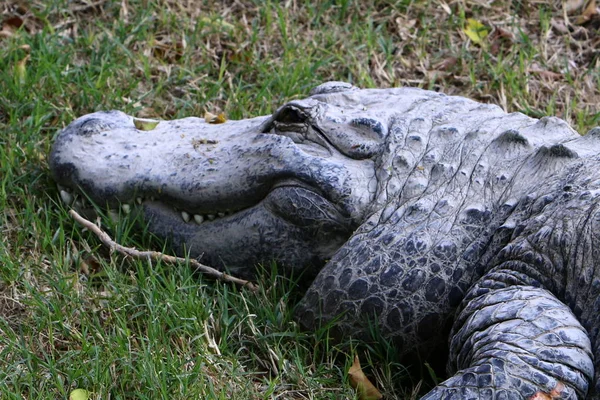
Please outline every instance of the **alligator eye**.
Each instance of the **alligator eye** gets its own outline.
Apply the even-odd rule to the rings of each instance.
[[[291,129],[297,130],[299,125],[308,125],[309,116],[299,108],[292,105],[287,105],[276,112],[273,116],[263,123],[260,129],[262,133],[269,133],[274,129],[284,131]]]
[[[286,124],[298,124],[303,123],[309,118],[306,114],[297,108],[289,106],[281,110],[277,115],[275,121]]]

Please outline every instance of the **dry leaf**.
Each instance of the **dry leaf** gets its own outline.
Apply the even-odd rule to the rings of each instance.
[[[3,22],[3,29],[7,27],[9,27],[14,30],[18,29],[23,25],[24,21],[20,17],[16,16],[6,18]]]
[[[213,114],[209,112],[206,112],[204,116],[206,122],[210,124],[220,124],[226,122],[226,117],[224,113],[221,113],[217,115]]]
[[[71,392],[69,396],[69,400],[85,400],[89,399],[89,393],[87,390],[83,389],[76,389],[72,391]]]
[[[121,7],[119,11],[120,19],[122,21],[126,23],[128,22],[128,7],[127,0],[122,0],[121,3]]]
[[[30,55],[28,55],[18,62],[15,68],[15,73],[16,77],[21,84],[24,84],[26,80],[27,74],[26,64],[28,60],[30,57]]]
[[[0,38],[3,37],[7,38],[12,37],[15,33],[23,24],[23,20],[20,17],[16,16],[14,17],[10,17],[4,20],[0,32]]]
[[[474,19],[469,18],[467,21],[467,26],[462,31],[470,38],[472,42],[476,44],[481,45],[482,41],[487,37],[489,32],[487,28],[480,22]]]
[[[353,364],[348,371],[349,378],[351,386],[357,391],[357,395],[359,400],[377,400],[382,398],[383,396],[378,390],[368,379],[362,371],[358,355],[356,355]]]
[[[529,398],[529,400],[550,400],[562,398],[566,391],[565,385],[559,381],[555,387],[549,393],[545,392],[539,391]]]
[[[590,20],[597,14],[598,14],[598,10],[596,6],[596,1],[594,0],[590,0],[587,6],[581,15],[577,17],[575,23],[579,25],[583,25],[584,24]]]
[[[81,270],[85,275],[89,276],[93,274],[98,274],[102,269],[102,265],[94,255],[90,254],[85,256],[80,259],[81,266]]]
[[[137,129],[143,131],[150,131],[156,128],[160,121],[148,119],[140,118],[134,118],[134,124],[136,128]]]

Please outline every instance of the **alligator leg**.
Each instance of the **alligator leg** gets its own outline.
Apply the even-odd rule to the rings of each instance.
[[[466,298],[454,326],[450,346],[449,369],[457,372],[426,395],[423,399],[584,399],[594,375],[591,346],[587,333],[569,309],[548,291],[537,287],[520,285],[507,287],[498,283],[490,285],[488,279],[487,283],[475,285]]]

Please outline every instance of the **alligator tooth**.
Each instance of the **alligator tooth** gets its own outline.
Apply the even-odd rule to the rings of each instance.
[[[215,215],[213,214],[207,214],[207,218],[212,221],[213,220],[215,219]]]
[[[136,199],[136,203],[139,205],[141,205],[143,200],[141,197],[137,197]]]
[[[194,221],[198,224],[202,224],[204,222],[204,218],[203,216],[198,214],[194,214]]]
[[[186,223],[190,221],[190,214],[184,211],[183,212],[182,210],[181,215],[183,219]]]
[[[131,210],[131,206],[128,204],[122,204],[121,206],[122,210],[125,214],[129,214]]]
[[[218,212],[220,213],[217,213],[218,217],[222,217],[221,218],[225,216],[226,214],[222,212]]]
[[[60,196],[63,202],[67,205],[71,205],[73,201],[73,196],[68,192],[64,190],[60,190]]]

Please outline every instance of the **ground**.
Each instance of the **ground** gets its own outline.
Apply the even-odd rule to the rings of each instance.
[[[594,1],[373,1],[269,2],[245,0],[212,2],[141,0],[31,1],[2,2],[0,12],[0,225],[0,398],[66,398],[74,388],[88,389],[93,399],[218,398],[353,398],[346,373],[356,349],[369,376],[387,397],[408,398],[417,396],[438,380],[419,359],[413,362],[422,373],[408,376],[394,357],[394,349],[385,344],[331,343],[325,331],[303,333],[293,321],[292,310],[299,295],[296,281],[278,276],[276,266],[264,266],[258,294],[201,278],[184,266],[177,268],[131,261],[105,251],[93,235],[74,224],[60,203],[46,163],[53,136],[77,116],[98,110],[119,109],[139,117],[176,118],[222,112],[233,119],[269,114],[286,100],[305,96],[312,87],[326,80],[344,80],[363,87],[415,86],[474,98],[533,116],[558,115],[583,133],[600,123],[600,11]],[[161,250],[161,244],[127,221],[115,225],[105,218],[102,222],[122,244]]]

